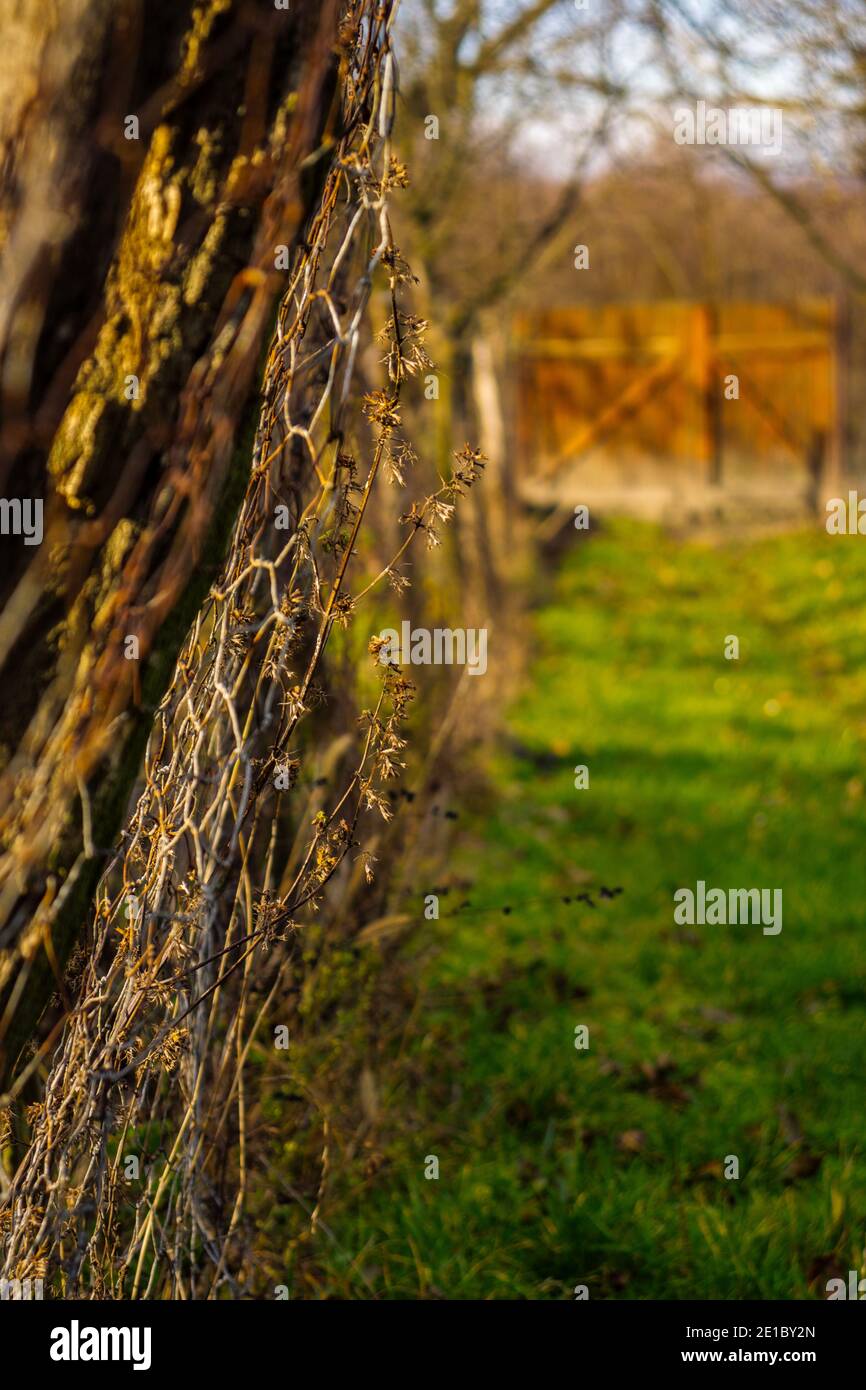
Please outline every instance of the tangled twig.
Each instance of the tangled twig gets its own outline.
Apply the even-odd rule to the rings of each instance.
[[[400,389],[428,361],[421,346],[424,325],[400,309],[401,287],[411,276],[392,240],[388,194],[406,181],[390,150],[390,14],[364,0],[355,15],[355,50],[346,87],[346,130],[282,302],[267,363],[251,475],[224,569],[188,635],[147,745],[144,788],[101,884],[70,1012],[51,1064],[42,1105],[31,1116],[33,1136],[0,1216],[5,1230],[4,1272],[11,1278],[46,1273],[64,1296],[205,1298],[226,1290],[237,1296],[246,1179],[247,1107],[245,1065],[309,917],[359,841],[364,816],[391,814],[381,787],[403,767],[401,725],[414,689],[395,665],[381,665],[381,644],[370,643],[380,677],[375,707],[361,712],[359,746],[341,792],[285,845],[285,826],[301,763],[300,727],[319,701],[328,641],[421,534],[431,543],[483,463],[468,446],[441,487],[401,518],[406,535],[392,561],[354,597],[346,587],[370,497],[384,466],[398,482],[414,456],[400,433]],[[368,393],[362,404],[372,442],[365,470],[349,445],[352,389],[366,305],[376,274],[387,278],[392,314],[386,331],[388,390]],[[13,1104],[41,1058],[38,1053],[16,1080],[5,1102]],[[326,1164],[312,1222],[319,1222]]]

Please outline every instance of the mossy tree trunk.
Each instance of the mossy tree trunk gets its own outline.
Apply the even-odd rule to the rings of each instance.
[[[0,1],[13,12],[2,25],[15,81],[0,82],[0,486],[12,530],[18,503],[42,504],[42,535],[3,534],[0,598],[0,1075],[7,1077],[39,1020],[73,945],[134,787],[154,707],[165,689],[187,628],[217,571],[249,470],[258,381],[286,263],[302,245],[304,222],[327,166],[339,116],[340,15],[337,0],[295,0],[289,11],[267,0],[70,0],[61,6]]]

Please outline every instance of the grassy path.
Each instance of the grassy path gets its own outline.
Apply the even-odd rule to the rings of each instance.
[[[801,535],[718,549],[670,542],[652,529],[623,523],[573,551],[549,604],[535,614],[537,650],[485,803],[472,808],[458,870],[472,879],[472,913],[433,923],[442,947],[422,978],[418,1028],[393,1091],[383,1097],[390,1130],[385,1163],[361,1205],[338,1212],[333,1290],[347,1295],[568,1298],[583,1283],[592,1297],[823,1297],[827,1278],[863,1266],[866,1235],[866,906],[866,552],[854,538]],[[763,936],[760,926],[674,926],[673,892],[702,878],[711,886],[783,888],[785,925],[779,936]],[[547,901],[589,888],[596,906]],[[726,635],[739,636],[740,661],[723,659]],[[572,770],[588,764],[590,788],[577,791]],[[589,1026],[589,1050],[574,1049],[575,1026]],[[424,1180],[425,1156],[439,1159],[439,1181]],[[739,1181],[722,1175],[728,1154],[739,1158]],[[622,896],[600,900],[599,885],[622,885]]]

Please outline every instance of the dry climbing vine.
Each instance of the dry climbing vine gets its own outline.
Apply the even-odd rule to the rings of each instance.
[[[483,465],[479,453],[467,447],[457,458],[452,476],[400,518],[405,536],[390,563],[352,592],[358,543],[372,491],[385,478],[400,487],[416,456],[401,430],[401,395],[409,378],[430,364],[423,347],[425,324],[401,306],[411,274],[392,238],[388,199],[408,178],[390,150],[393,85],[389,10],[363,0],[345,18],[353,50],[345,81],[345,130],[281,304],[265,373],[250,478],[223,571],[187,636],[149,737],[141,793],[101,883],[86,940],[75,953],[63,983],[71,1004],[40,1102],[27,1111],[32,1134],[1,1213],[6,1277],[46,1276],[56,1295],[101,1298],[241,1296],[248,1111],[245,1066],[274,999],[285,989],[306,923],[340,874],[375,871],[363,843],[367,819],[391,814],[383,788],[402,768],[402,723],[414,688],[397,667],[381,664],[379,641],[370,642],[379,690],[371,708],[358,711],[347,774],[328,802],[306,825],[290,808],[305,758],[301,727],[328,696],[325,655],[336,628],[349,625],[376,584],[405,582],[396,568],[407,549],[423,535],[429,545]],[[367,301],[376,279],[386,283],[392,311],[382,337],[388,383],[363,397],[364,429],[357,419],[353,384]],[[39,1054],[22,1070],[4,1103],[14,1108]]]

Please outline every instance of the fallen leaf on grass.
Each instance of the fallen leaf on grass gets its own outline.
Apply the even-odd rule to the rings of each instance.
[[[645,1132],[635,1129],[623,1131],[617,1138],[617,1146],[621,1151],[629,1153],[638,1153],[644,1148],[646,1141],[646,1136]]]
[[[644,1092],[654,1099],[676,1105],[684,1105],[690,1103],[692,1096],[685,1086],[694,1086],[700,1081],[696,1073],[685,1076],[678,1075],[678,1064],[667,1054],[662,1054],[656,1061],[641,1063],[629,1085],[630,1089]]]
[[[847,1275],[847,1266],[844,1267],[837,1254],[833,1252],[814,1257],[809,1266],[806,1275],[807,1284],[811,1290],[813,1285],[817,1285],[819,1290],[823,1292],[826,1290],[826,1283],[833,1278],[840,1278],[845,1279]]]
[[[804,1147],[794,1158],[784,1173],[783,1179],[786,1184],[802,1179],[810,1178],[816,1174],[821,1166],[823,1155],[820,1155]]]

